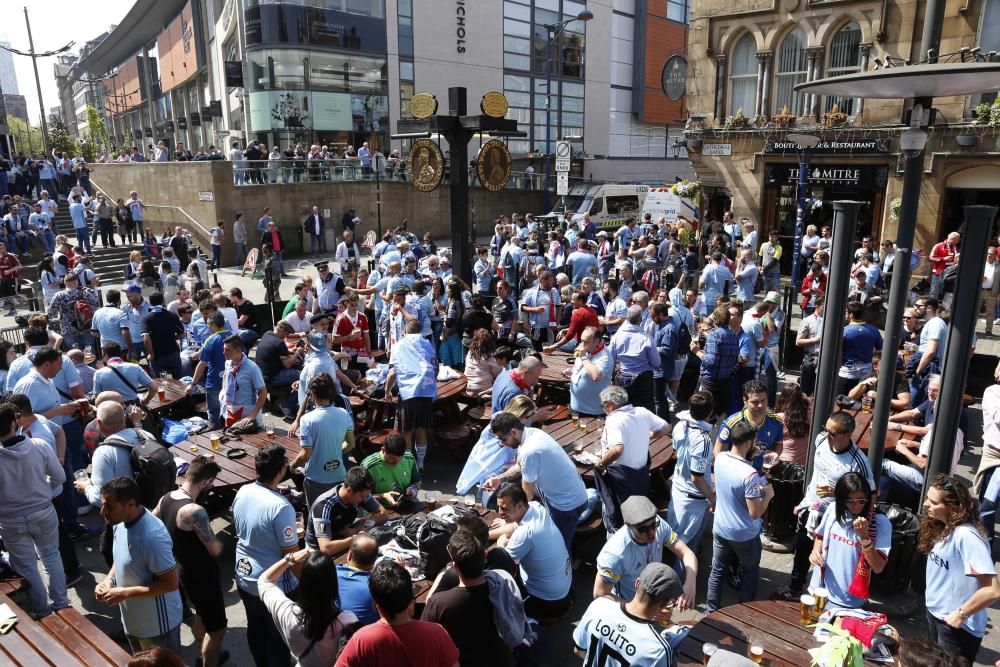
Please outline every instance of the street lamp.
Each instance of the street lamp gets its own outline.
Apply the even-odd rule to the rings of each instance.
[[[788,135],[787,139],[795,143],[798,149],[799,163],[799,171],[797,209],[795,232],[793,244],[792,269],[791,277],[792,283],[792,295],[793,301],[799,289],[801,247],[804,230],[806,194],[808,186],[808,173],[813,149],[820,142],[820,138],[814,135],[793,133]]]
[[[545,66],[546,84],[546,132],[545,151],[546,155],[545,170],[545,177],[544,212],[548,213],[551,207],[550,192],[551,145],[551,117],[552,47],[556,39],[569,23],[576,21],[588,22],[594,18],[594,14],[590,11],[585,9],[575,17],[559,22],[545,25],[547,37]]]

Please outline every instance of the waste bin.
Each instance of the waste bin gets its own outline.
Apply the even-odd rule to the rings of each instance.
[[[884,591],[903,592],[913,583],[915,588],[924,579],[922,569],[924,561],[923,557],[917,550],[920,523],[918,515],[906,508],[898,505],[878,502],[877,511],[887,517],[892,525],[892,544],[889,556],[882,572],[872,575],[872,585]]]
[[[803,466],[796,463],[779,461],[771,469],[769,476],[770,483],[774,489],[774,496],[771,502],[767,513],[765,529],[767,536],[774,541],[783,541],[789,539],[797,530],[797,518],[793,511],[802,499],[804,494],[805,471]]]

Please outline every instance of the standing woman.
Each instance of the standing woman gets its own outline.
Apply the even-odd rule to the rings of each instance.
[[[61,288],[61,279],[55,272],[52,255],[46,254],[38,265],[39,281],[42,288],[42,293],[46,308],[54,296]]]
[[[448,303],[446,311],[446,317],[441,337],[441,344],[439,350],[439,359],[442,364],[454,368],[462,367],[464,360],[464,351],[461,341],[461,322],[466,310],[463,298],[462,284],[457,279],[448,282],[447,289]]]
[[[135,250],[130,253],[129,257],[129,261],[125,266],[124,273],[127,287],[137,284],[137,279],[142,269],[143,257],[141,251]]]
[[[122,240],[122,245],[128,245],[135,242],[135,232],[134,223],[130,207],[126,205],[123,198],[118,198],[116,202],[115,216],[118,222],[118,233]]]
[[[775,411],[784,424],[784,438],[782,442],[782,450],[779,457],[780,461],[792,462],[804,466],[808,457],[808,437],[810,426],[811,407],[809,401],[798,384],[788,383],[783,389],[778,396],[775,406]]]
[[[268,242],[261,245],[262,256],[261,260],[263,267],[265,294],[265,302],[270,303],[280,301],[279,289],[280,291],[281,273],[272,247]]]
[[[885,567],[892,542],[892,525],[883,514],[875,514],[871,505],[872,492],[865,478],[855,472],[847,472],[837,481],[834,492],[835,502],[828,507],[815,533],[814,546],[809,560],[814,566],[811,588],[822,587],[828,589],[830,605],[841,608],[860,608],[866,604],[871,573],[880,573]],[[869,522],[874,518],[874,526]]]
[[[441,335],[444,328],[444,321],[447,310],[447,297],[445,293],[444,280],[440,277],[434,277],[432,284],[432,292],[431,297],[432,307],[429,317],[432,329],[432,338],[436,353],[439,353],[442,339]]]
[[[927,555],[925,600],[929,634],[944,650],[959,654],[971,664],[975,662],[986,628],[987,620],[986,608],[1000,598],[1000,587],[991,553],[979,515],[976,500],[962,483],[952,476],[937,474],[931,482],[923,505],[925,512],[921,519],[918,549]]]

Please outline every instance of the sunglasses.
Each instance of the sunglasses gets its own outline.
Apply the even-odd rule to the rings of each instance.
[[[655,520],[649,523],[636,525],[632,526],[633,530],[639,533],[648,534],[654,533],[657,528],[657,522]]]

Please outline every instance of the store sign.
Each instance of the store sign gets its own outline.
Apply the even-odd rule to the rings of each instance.
[[[188,130],[188,125],[186,117],[179,117],[176,119],[177,125],[177,130]]]
[[[463,55],[466,51],[466,0],[456,0],[456,52]]]
[[[821,141],[810,151],[813,155],[836,154],[883,154],[888,152],[887,142],[883,138],[858,140],[838,141]],[[776,154],[797,153],[799,149],[795,141],[767,141],[764,148],[764,154]]]
[[[664,66],[661,76],[661,82],[662,88],[667,98],[673,101],[681,99],[685,94],[688,75],[688,64],[685,58],[679,55],[674,55],[668,59]]]
[[[314,129],[322,131],[333,130],[348,130],[352,128],[352,95],[344,93],[313,92],[312,97],[313,121]]]
[[[209,103],[210,115],[214,117],[223,118],[222,103],[218,100],[214,100]]]
[[[732,156],[732,145],[728,143],[721,143],[719,144],[703,144],[701,151],[703,156]]]
[[[389,127],[388,96],[300,91],[256,91],[249,94],[250,124],[254,131],[281,130],[293,130],[380,132]]]
[[[190,122],[193,127],[201,126],[201,115],[198,111],[190,112]]]
[[[820,165],[815,165],[809,168],[808,181],[811,185],[868,186],[885,187],[888,175],[886,166]],[[796,184],[799,180],[799,165],[767,165],[765,169],[765,181],[781,184]]]
[[[224,65],[225,83],[227,87],[235,87],[239,88],[244,87],[243,61],[225,61]]]
[[[298,6],[283,3],[261,5],[245,9],[245,24],[246,44],[250,46],[261,44],[303,44],[384,54],[387,49],[386,20],[319,8]]]

